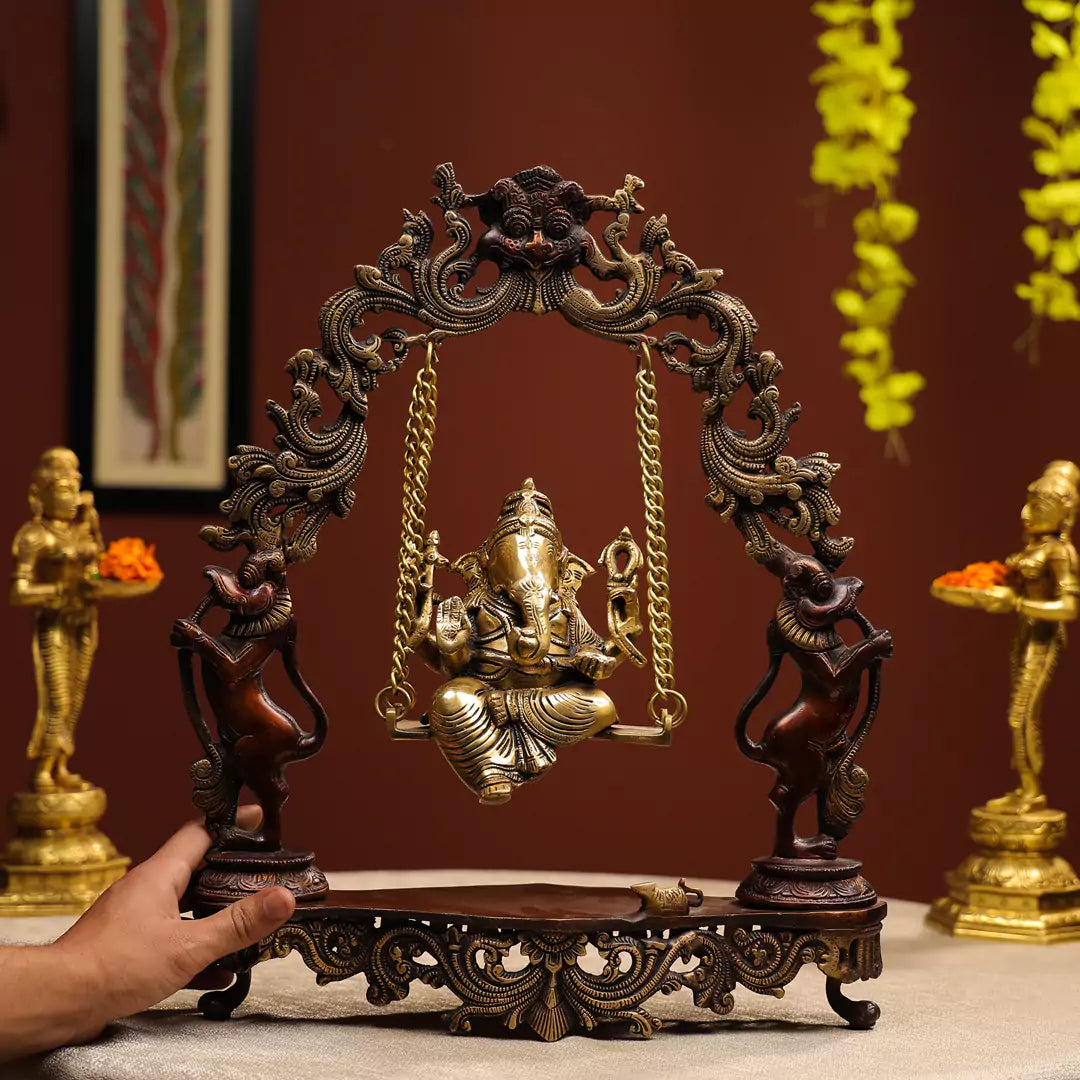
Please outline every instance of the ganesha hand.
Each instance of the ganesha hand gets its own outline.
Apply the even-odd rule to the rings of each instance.
[[[575,669],[587,678],[595,680],[605,678],[611,675],[619,664],[619,658],[610,656],[598,650],[592,649],[582,649],[575,655],[573,662]]]
[[[459,652],[465,648],[471,631],[469,620],[463,603],[460,597],[450,597],[438,605],[435,618],[435,644],[441,654],[450,655]]]

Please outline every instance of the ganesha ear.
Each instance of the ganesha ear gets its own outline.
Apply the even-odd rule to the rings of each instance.
[[[570,552],[564,547],[560,557],[560,562],[563,567],[561,577],[563,588],[569,590],[570,594],[575,594],[585,578],[595,572],[593,567],[584,560]]]

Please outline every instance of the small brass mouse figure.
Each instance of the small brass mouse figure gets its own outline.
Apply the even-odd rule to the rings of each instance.
[[[701,890],[686,886],[685,878],[681,878],[676,886],[663,888],[652,882],[631,885],[631,890],[641,896],[643,910],[649,915],[688,915],[691,907],[699,907],[703,900],[703,894]]]

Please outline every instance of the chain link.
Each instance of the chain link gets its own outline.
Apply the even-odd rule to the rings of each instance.
[[[417,375],[410,403],[405,442],[401,544],[398,563],[395,630],[390,677],[376,698],[376,710],[383,719],[394,723],[404,718],[415,703],[415,692],[408,678],[409,640],[415,619],[417,587],[423,555],[423,535],[428,479],[437,418],[437,353],[432,342],[428,342],[426,362]],[[645,503],[649,627],[656,690],[649,700],[648,710],[654,721],[676,728],[686,717],[687,700],[675,689],[664,496],[656,386],[650,349],[643,343],[639,352],[636,378],[635,415]]]
[[[654,721],[676,727],[686,718],[687,701],[675,688],[671,622],[665,512],[656,385],[651,353],[647,344],[642,342],[638,354],[635,402],[635,417],[645,503],[646,529],[648,612],[653,665],[656,690],[649,701],[648,710]]]
[[[398,563],[395,631],[389,680],[376,697],[375,707],[382,719],[395,723],[406,716],[415,702],[415,692],[408,678],[409,641],[416,615],[416,598],[424,544],[423,534],[430,463],[434,440],[437,408],[437,368],[438,356],[433,343],[428,341],[425,365],[418,371],[411,398],[405,437],[401,544]]]

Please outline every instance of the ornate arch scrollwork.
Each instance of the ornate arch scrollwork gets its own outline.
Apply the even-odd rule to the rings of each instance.
[[[477,194],[466,193],[449,162],[436,168],[433,180],[447,242],[439,249],[429,215],[405,210],[401,235],[371,264],[354,268],[355,283],[326,300],[320,314],[321,347],[301,350],[286,365],[293,381],[291,402],[266,405],[276,431],[273,449],[241,445],[229,459],[233,488],[221,505],[228,523],[204,526],[201,535],[215,550],[247,549],[237,573],[208,567],[212,586],[191,617],[174,625],[188,712],[206,756],[195,764],[199,797],[215,837],[227,836],[237,850],[265,850],[270,840],[235,829],[236,796],[241,785],[254,790],[273,822],[288,792],[273,743],[281,711],[262,690],[261,666],[279,651],[295,683],[302,684],[295,655],[295,625],[286,579],[288,566],[314,557],[321,528],[330,517],[347,517],[355,501],[352,486],[365,462],[367,398],[381,376],[399,369],[412,347],[480,333],[514,312],[560,315],[573,327],[635,350],[655,349],[672,372],[688,376],[694,390],[705,395],[701,457],[709,486],[707,502],[741,531],[749,555],[782,579],[786,597],[812,624],[809,641],[827,620],[859,617],[853,603],[862,583],[831,577],[853,547],[852,539],[829,535],[841,515],[829,488],[839,466],[820,451],[797,457],[787,452],[799,405],[782,406],[777,381],[783,368],[773,352],[753,350],[757,325],[743,301],[719,289],[722,270],[701,267],[675,246],[665,215],[645,217],[634,251],[630,219],[645,210],[637,198],[644,181],[629,173],[611,195],[593,195],[545,165],[526,169]],[[854,685],[864,667],[886,656],[892,642],[879,632],[873,643],[844,652],[829,638],[829,663]],[[325,734],[325,711],[308,690],[316,730],[291,732],[292,761],[316,753]],[[201,716],[191,669],[195,653],[213,684],[219,743]],[[830,757],[821,776],[804,769],[790,801],[832,789],[836,762]],[[219,690],[215,679],[229,690],[243,678],[259,688],[261,707],[253,713]],[[749,433],[728,423],[727,414],[745,387],[748,419],[759,429]],[[267,748],[240,771],[229,749],[242,730],[247,748]],[[804,536],[820,561],[800,562],[778,537]],[[413,320],[425,329],[415,333],[391,324],[372,331],[367,323],[382,314]],[[227,612],[229,625],[217,636],[205,633],[201,620],[214,608]],[[828,818],[814,849],[826,858],[841,832]],[[586,283],[589,277],[618,286],[610,299],[600,299]],[[850,777],[852,758],[873,719],[870,711],[843,762]],[[823,607],[826,578],[851,601]],[[777,753],[748,744],[743,751],[780,769]],[[484,262],[498,268],[494,282],[480,287],[473,281]],[[702,341],[672,323],[673,318],[705,324]],[[842,747],[848,716],[824,717],[836,730],[836,747]],[[589,229],[596,215],[611,216],[597,236]],[[483,229],[475,238],[469,212],[477,212]],[[863,785],[847,802],[861,810]],[[788,651],[804,659],[802,637]]]
[[[665,215],[645,219],[636,253],[627,247],[631,215],[644,212],[636,196],[645,184],[630,173],[612,195],[587,195],[581,186],[543,165],[501,180],[485,193],[467,195],[447,162],[433,176],[448,244],[435,252],[435,228],[427,213],[405,211],[401,236],[381,252],[376,264],[355,267],[355,284],[328,299],[320,312],[321,348],[299,351],[286,366],[294,381],[291,405],[268,404],[277,451],[241,445],[229,461],[235,489],[221,506],[230,524],[204,527],[202,537],[216,549],[283,547],[289,563],[314,557],[319,530],[330,515],[346,517],[353,503],[352,488],[366,456],[366,396],[381,375],[398,370],[414,344],[480,333],[515,311],[560,314],[577,329],[635,348],[644,343],[656,349],[672,371],[690,376],[694,390],[705,393],[702,460],[709,484],[708,502],[742,531],[751,557],[766,563],[779,551],[767,523],[808,539],[823,564],[835,570],[852,548],[852,539],[827,535],[841,513],[828,488],[839,466],[820,450],[797,458],[785,452],[800,406],[781,407],[776,381],[783,368],[773,352],[753,352],[757,324],[741,300],[717,289],[723,271],[702,268],[675,247]],[[706,343],[675,329],[659,337],[649,332],[664,319],[704,317],[714,337]],[[412,318],[429,329],[416,335],[392,325],[362,338],[364,319],[385,311]],[[745,384],[751,394],[746,414],[761,427],[753,436],[728,424],[724,413]],[[338,417],[317,431],[311,423],[323,410],[317,385],[322,378],[341,405]],[[604,302],[573,276],[581,266],[599,280],[620,282],[616,296]],[[483,261],[494,262],[500,273],[493,284],[467,296],[465,288]],[[614,213],[598,241],[587,226],[596,213]],[[464,211],[476,207],[486,228],[474,245],[473,231]]]
[[[543,165],[500,180],[484,194],[466,194],[449,163],[439,166],[433,178],[449,244],[435,252],[435,227],[426,213],[405,211],[402,233],[372,264],[355,267],[355,285],[331,296],[320,313],[321,350],[312,354],[341,380],[348,371],[354,400],[376,387],[378,376],[397,370],[414,344],[484,331],[514,311],[561,314],[573,327],[635,348],[644,342],[658,351],[670,369],[690,377],[695,390],[706,394],[702,458],[710,486],[708,502],[742,531],[751,557],[765,562],[778,552],[766,522],[807,538],[824,564],[835,570],[853,547],[850,538],[827,535],[841,513],[828,488],[839,466],[820,451],[796,458],[786,453],[791,426],[799,416],[799,405],[781,408],[776,380],[783,368],[773,353],[752,351],[757,324],[741,300],[717,289],[723,271],[701,268],[674,246],[665,215],[645,219],[636,253],[628,247],[631,215],[644,212],[636,196],[644,182],[629,173],[613,195],[587,195],[582,187]],[[286,487],[295,495],[288,511],[298,514],[304,486],[277,474],[248,447],[233,466],[244,494],[230,498],[224,509],[238,520],[253,506],[253,480]],[[429,331],[414,336],[393,325],[364,337],[359,331],[368,316],[388,311],[420,321]],[[658,338],[650,332],[662,319],[704,317],[714,337],[706,343],[675,329]],[[751,394],[747,414],[762,430],[751,437],[726,423],[725,412],[745,383]],[[321,504],[292,552],[294,558],[311,557],[316,532],[330,512]],[[598,280],[620,282],[616,296],[604,302],[574,277],[582,266]],[[493,284],[467,296],[466,286],[484,261],[494,262],[500,273]],[[277,439],[303,459],[309,442],[282,430]],[[598,242],[587,226],[596,213],[613,213]],[[473,245],[473,229],[463,212],[476,207],[486,229]],[[247,534],[236,527],[204,534],[213,544]],[[358,467],[333,474],[334,484],[354,480]],[[281,430],[281,414],[273,406],[271,414]]]

